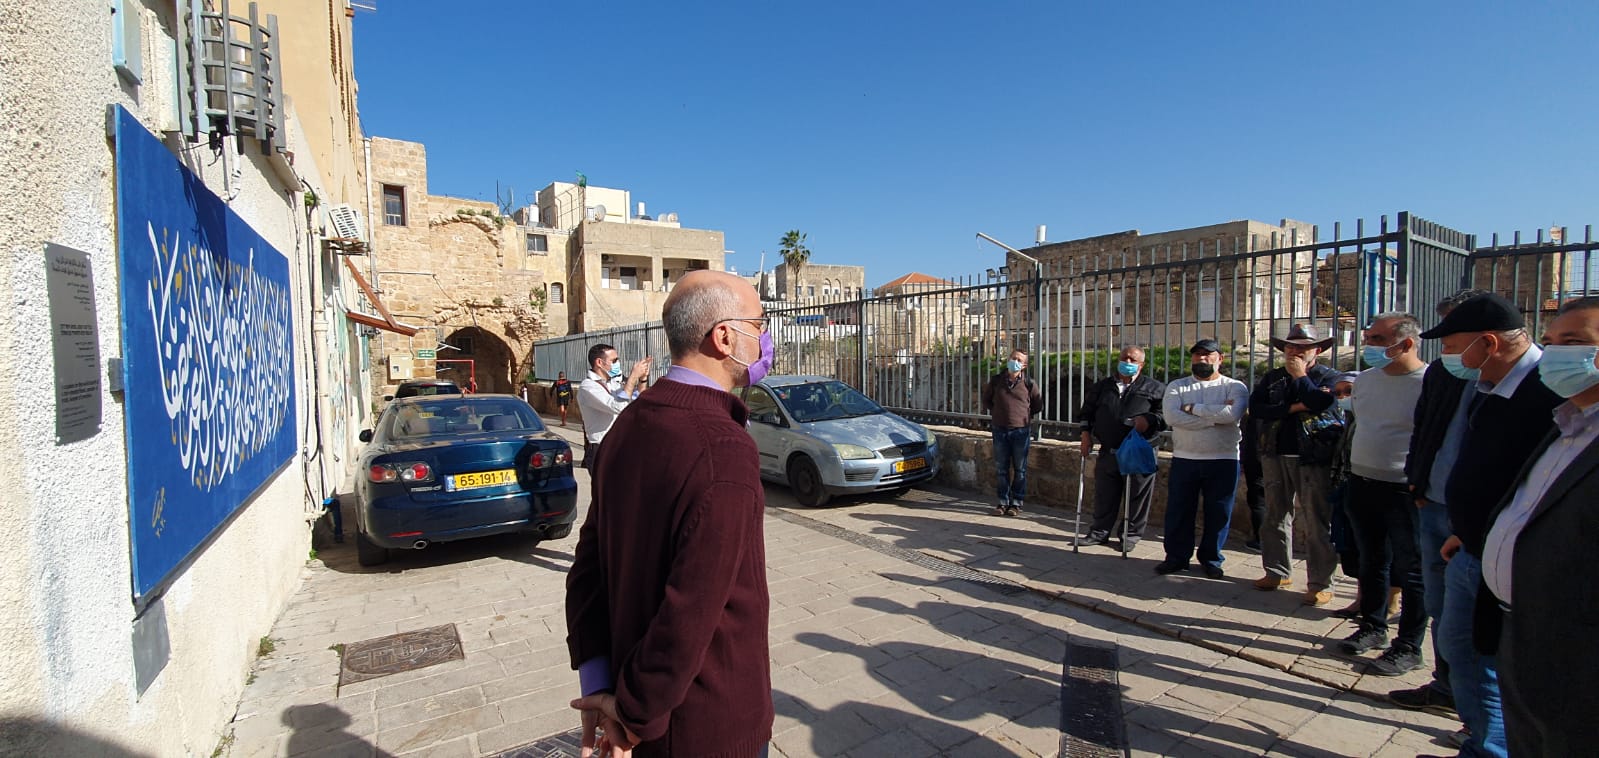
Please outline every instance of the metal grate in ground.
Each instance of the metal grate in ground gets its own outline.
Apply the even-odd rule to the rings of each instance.
[[[536,742],[485,757],[487,758],[578,758],[581,751],[581,729],[574,729],[566,732],[546,737]]]
[[[977,584],[1004,595],[1011,596],[1028,592],[1026,586],[971,569],[963,565],[892,545],[876,538],[845,529],[780,508],[767,508],[766,512],[769,516],[874,550],[953,578]]]
[[[1065,646],[1061,692],[1060,755],[1064,758],[1119,758],[1126,755],[1128,744],[1122,708],[1119,681],[1119,654],[1116,646],[1092,645],[1068,639]]]
[[[458,633],[453,623],[351,643],[342,649],[339,682],[340,687],[358,682],[465,658]]]

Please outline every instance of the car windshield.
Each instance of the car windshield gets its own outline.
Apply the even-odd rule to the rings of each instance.
[[[797,422],[804,423],[884,413],[882,407],[853,388],[841,381],[825,381],[773,388],[773,392]]]
[[[387,438],[391,440],[406,440],[424,437],[446,435],[466,435],[484,433],[542,431],[546,427],[526,402],[512,397],[498,398],[454,398],[403,404],[393,409],[388,418],[385,428]]]

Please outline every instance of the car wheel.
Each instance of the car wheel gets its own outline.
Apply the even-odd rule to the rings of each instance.
[[[806,455],[796,455],[788,465],[788,482],[798,501],[803,505],[809,507],[817,507],[827,503],[829,495],[823,485],[820,473],[814,462]]]
[[[357,556],[358,562],[361,566],[373,566],[383,564],[389,560],[389,550],[371,542],[363,532],[357,532],[356,537]]]
[[[546,531],[541,539],[550,540],[558,540],[567,537],[571,532],[572,528],[572,524],[562,524]]]

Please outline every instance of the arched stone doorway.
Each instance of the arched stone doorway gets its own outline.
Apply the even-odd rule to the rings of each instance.
[[[474,361],[478,393],[516,394],[516,385],[512,382],[513,354],[508,345],[500,338],[488,331],[477,327],[467,327],[451,332],[443,342],[456,349],[447,348],[441,345],[438,351],[438,359],[470,359]],[[466,364],[440,362],[437,371],[438,378],[454,380],[464,388],[469,375]]]

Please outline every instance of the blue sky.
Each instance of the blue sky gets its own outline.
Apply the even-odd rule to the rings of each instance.
[[[387,0],[355,19],[355,52],[365,133],[426,143],[431,193],[493,200],[497,181],[524,196],[583,171],[595,185],[629,189],[653,214],[676,211],[686,226],[724,230],[729,264],[745,272],[777,263],[778,238],[789,228],[806,231],[815,263],[864,264],[872,288],[912,270],[945,277],[978,273],[1002,260],[1003,251],[974,239],[980,230],[1020,248],[1031,244],[1038,223],[1057,241],[1130,229],[1153,232],[1245,218],[1274,222],[1286,216],[1330,227],[1406,210],[1478,235],[1599,223],[1599,60],[1591,46],[1599,27],[1599,3],[1301,2],[1151,3],[886,1],[615,3],[524,1],[451,3]]]

